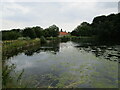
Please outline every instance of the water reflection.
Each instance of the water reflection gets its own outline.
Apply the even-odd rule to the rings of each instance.
[[[36,47],[36,46],[25,51],[25,55],[30,56],[31,56],[35,53],[46,52],[48,51],[54,54],[58,54],[56,53],[60,51],[59,50],[60,46],[59,47],[60,42],[50,42],[45,44],[41,44],[41,46]]]
[[[93,43],[93,45],[90,43],[77,43],[78,45],[74,47],[81,49],[79,50],[83,50],[89,53],[92,53],[97,57],[106,59],[110,61],[115,61],[120,63],[120,45],[109,46],[103,45],[94,45]]]
[[[70,88],[74,87],[81,88],[113,88],[118,87],[118,66],[117,62],[111,62],[106,59],[105,59],[104,55],[109,55],[108,52],[114,53],[113,52],[114,50],[117,54],[119,51],[119,46],[116,46],[111,49],[111,45],[110,47],[104,46],[95,46],[88,43],[84,45],[81,43],[74,42],[70,41],[62,43],[58,42],[57,42],[45,44],[40,47],[37,47],[29,49],[29,51],[24,52],[20,54],[13,58],[9,59],[9,62],[12,63],[16,64],[16,71],[19,71],[23,69],[25,70],[24,75],[22,79],[30,81],[31,80],[27,77],[32,77],[31,81],[34,81],[33,84],[30,84],[30,87],[34,87],[35,86],[39,88],[46,87],[61,87]]]
[[[80,42],[79,40],[77,41],[73,41],[74,43],[74,47],[78,48],[79,50],[83,50],[89,53],[93,53],[96,57],[102,58],[101,57],[110,61],[115,61],[120,63],[120,45],[113,46],[99,45],[95,45],[94,43],[86,42]],[[50,42],[45,44],[37,45],[27,48],[25,49],[27,50],[21,51],[23,50],[16,51],[10,54],[7,54],[6,56],[2,56],[7,58],[5,59],[9,59],[11,57],[16,56],[20,53],[23,53],[23,51],[25,55],[29,56],[33,56],[35,52],[36,53],[45,52],[49,52],[53,54],[57,54],[62,46],[61,45],[60,47],[60,42],[58,41],[54,41],[56,42]],[[65,46],[68,41],[65,41],[61,42],[66,44],[62,45],[65,47]]]

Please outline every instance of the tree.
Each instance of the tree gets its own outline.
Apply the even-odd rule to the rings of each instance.
[[[43,28],[42,28],[38,26],[34,27],[32,29],[35,33],[37,38],[41,38],[39,37],[43,36]]]
[[[26,37],[30,37],[32,39],[36,38],[36,36],[35,31],[31,28],[27,27],[29,28],[25,28],[23,31],[23,36]]]
[[[62,32],[63,32],[62,28],[61,31]]]
[[[96,36],[99,41],[103,41],[108,42],[106,41],[115,42],[120,42],[120,38],[119,40],[120,36],[120,13],[116,14],[111,14],[107,16],[104,15],[100,16],[94,18],[92,23],[90,24],[86,22],[84,22],[80,25],[71,32],[71,35],[78,36],[94,36],[92,35]]]
[[[2,31],[2,40],[14,40],[21,36],[22,35],[18,32],[12,31]]]
[[[84,23],[81,23],[81,25],[78,25],[77,28],[74,29],[71,33],[71,35],[76,36],[92,36],[92,30],[90,24],[86,22],[82,22]]]
[[[45,37],[57,37],[59,34],[59,28],[55,25],[54,25],[50,26],[50,27],[45,29],[43,32]]]

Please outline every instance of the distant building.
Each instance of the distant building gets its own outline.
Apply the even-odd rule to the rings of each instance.
[[[69,33],[65,32],[59,32],[59,37],[67,36],[71,35]]]

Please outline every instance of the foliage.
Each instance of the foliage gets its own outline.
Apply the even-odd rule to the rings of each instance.
[[[7,41],[3,41],[2,48],[2,59],[5,60],[6,58],[7,56],[7,58],[11,56],[12,55],[17,54],[19,52],[24,50],[28,47],[33,46],[37,44],[40,44],[40,39],[36,39],[32,40],[15,40]]]
[[[32,39],[37,38],[41,38],[41,36],[48,37],[57,37],[59,34],[59,28],[55,25],[53,25],[48,28],[44,29],[38,26],[34,27],[28,27],[24,29],[18,29],[6,30],[2,31],[2,39],[5,40],[11,40],[22,39],[31,38]],[[26,38],[23,38],[24,37]]]
[[[72,32],[71,31],[71,35],[76,36],[92,36],[92,30],[89,23],[85,22],[84,22],[80,25],[76,27],[78,28],[74,28],[76,29]]]
[[[22,35],[21,34],[20,32],[16,30],[17,31],[13,30],[15,31],[12,30],[10,31],[2,31],[2,40],[15,40]]]
[[[106,41],[114,42],[118,42],[120,41],[119,37],[120,39],[119,33],[120,35],[120,29],[119,31],[120,27],[120,21],[119,23],[120,19],[120,13],[116,14],[111,14],[107,16],[104,15],[100,16],[94,18],[92,23],[90,24],[86,22],[83,22],[81,25],[77,26],[78,27],[74,29],[71,33],[72,36],[96,36],[98,40],[103,41],[107,42]]]
[[[33,29],[29,28],[25,28],[22,33],[24,37],[30,37],[31,39],[36,38],[36,34]]]
[[[47,41],[45,37],[43,36],[41,36],[41,43],[46,43]]]
[[[30,38],[28,37],[19,37],[18,40],[30,40]]]
[[[43,32],[43,36],[48,37],[57,37],[59,34],[59,28],[55,25],[53,25],[48,28],[46,28]]]
[[[66,42],[72,39],[71,38],[70,36],[62,36],[64,37],[60,37],[61,42]]]
[[[3,81],[2,82],[2,87],[5,88],[14,88],[12,87],[17,88],[24,88],[27,86],[23,84],[22,85],[21,80],[22,74],[24,73],[24,69],[21,73],[20,71],[20,74],[19,74],[13,70],[17,67],[13,64],[8,66],[9,65],[3,64],[2,77]],[[15,76],[10,75],[13,74],[14,72]]]
[[[42,28],[38,26],[32,28],[35,33],[37,38],[40,38],[43,34],[43,28]]]

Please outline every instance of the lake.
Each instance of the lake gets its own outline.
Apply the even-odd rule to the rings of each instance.
[[[120,46],[118,45],[111,46],[101,45],[84,45],[79,42],[68,41],[66,42],[57,42],[46,44],[39,46],[38,46],[34,49],[27,50],[14,56],[9,58],[6,63],[9,64],[7,65],[13,64],[16,66],[15,71],[19,73],[20,71],[21,73],[23,69],[24,71],[21,80],[22,83],[27,83],[28,85],[26,86],[33,88],[35,87],[40,88],[46,87],[49,88],[59,87],[70,88],[72,87],[77,88],[118,88],[118,65],[120,57]],[[16,74],[11,74],[12,76]]]

